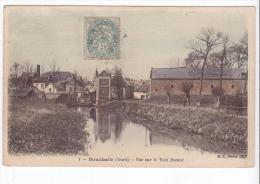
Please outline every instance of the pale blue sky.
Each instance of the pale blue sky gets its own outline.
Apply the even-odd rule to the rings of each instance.
[[[61,70],[67,71],[76,71],[91,78],[94,73],[96,68],[100,70],[107,68],[113,68],[116,64],[122,68],[125,75],[137,79],[139,78],[148,79],[151,67],[162,67],[177,66],[177,57],[180,59],[179,66],[189,51],[187,48],[188,42],[204,27],[212,27],[220,31],[228,32],[232,40],[238,40],[244,33],[247,30],[248,18],[247,14],[250,9],[242,8],[186,8],[182,7],[176,8],[155,8],[127,7],[123,8],[117,7],[77,7],[67,6],[60,7],[56,6],[50,7],[27,7],[10,7],[6,8],[7,27],[8,55],[10,63],[17,62],[28,62],[44,65],[45,71],[49,70],[50,64],[54,59]],[[120,60],[110,61],[88,60],[84,58],[84,16],[95,17],[93,16],[110,17],[120,17],[121,37],[121,51]],[[122,38],[125,32],[129,36]]]

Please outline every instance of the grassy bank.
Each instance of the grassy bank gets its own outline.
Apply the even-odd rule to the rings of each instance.
[[[116,101],[105,104],[103,105],[128,116],[138,116],[150,121],[150,122],[161,128],[162,127],[173,129],[180,129],[186,132],[191,133],[199,134],[212,140],[223,141],[231,146],[244,150],[247,148],[247,119],[245,118],[233,117],[223,113],[214,113],[201,110],[183,109],[185,110],[165,108],[158,106],[151,106],[143,104],[131,102],[118,102]]]
[[[12,154],[22,153],[49,154],[76,154],[84,151],[84,145],[86,142],[86,133],[84,130],[85,122],[82,114],[80,114],[68,108],[64,105],[58,104],[51,102],[42,103],[42,100],[32,99],[10,99],[8,122],[8,132],[9,140],[8,138],[9,152]]]

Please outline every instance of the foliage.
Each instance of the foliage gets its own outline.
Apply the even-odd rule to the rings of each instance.
[[[56,100],[57,103],[61,103],[65,104],[69,107],[72,107],[76,105],[77,104],[76,100],[76,96],[75,95],[67,94],[61,94]]]
[[[193,86],[192,82],[186,82],[188,81],[182,83],[182,90],[186,95],[187,96],[191,95],[190,94],[190,92],[193,87]]]
[[[11,101],[9,109],[10,115],[8,121],[8,132],[9,140],[8,138],[9,152],[13,154],[75,154],[82,153],[86,144],[87,138],[87,134],[84,129],[85,123],[83,115],[65,107],[66,106],[47,102],[44,104],[39,100],[30,101],[30,100]]]
[[[118,100],[122,100],[123,98],[123,89],[125,85],[125,84],[122,71],[120,68],[116,67],[117,68],[114,68],[112,80],[112,89],[116,95],[118,99]]]
[[[181,88],[182,86],[182,90],[185,94],[187,99],[187,103],[190,104],[190,92],[193,87],[193,86],[192,82],[189,82],[185,81],[187,82],[183,82]]]

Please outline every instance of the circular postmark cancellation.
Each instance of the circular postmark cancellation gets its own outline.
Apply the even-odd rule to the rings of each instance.
[[[91,18],[86,18],[86,38],[85,43],[86,43],[85,47],[86,57],[88,59],[103,59],[108,60],[119,59],[120,53],[120,28],[119,17],[100,18],[98,17],[89,17]]]

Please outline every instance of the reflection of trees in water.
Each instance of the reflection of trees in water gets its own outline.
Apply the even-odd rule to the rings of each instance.
[[[116,141],[120,138],[123,127],[123,119],[119,114],[113,113],[111,115],[111,122],[113,126],[113,132],[115,136],[115,141]]]
[[[158,130],[153,130],[153,128],[150,132],[150,140],[151,144],[159,144],[170,145],[174,145],[178,144],[186,150],[189,151],[195,149],[199,149],[202,155],[206,150],[206,152],[215,153],[222,153],[226,154],[231,153],[229,154],[236,153],[243,153],[247,150],[241,150],[237,148],[233,147],[232,147],[226,143],[217,141],[211,140],[200,135],[184,133],[183,131],[175,130],[169,130],[166,132],[158,132]]]

